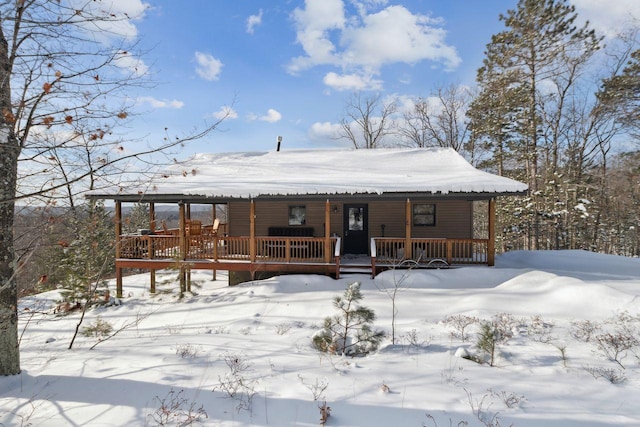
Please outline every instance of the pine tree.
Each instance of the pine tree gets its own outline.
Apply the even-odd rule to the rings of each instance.
[[[136,233],[138,229],[145,229],[149,228],[150,217],[149,208],[149,204],[145,203],[135,203],[128,216],[123,223],[123,229],[124,233]]]
[[[112,218],[101,202],[90,202],[80,207],[77,211],[77,215],[73,220],[73,228],[78,231],[75,237],[63,251],[59,268],[63,271],[63,278],[60,285],[63,301],[80,305],[88,304],[92,305],[104,300],[104,295],[107,290],[105,278],[113,272],[115,264],[113,253],[113,225]]]
[[[605,80],[601,90],[598,94],[599,98],[608,109],[616,114],[622,122],[627,126],[638,136],[640,136],[640,48],[631,53],[631,56],[621,74],[615,76]]]
[[[475,135],[487,137],[496,154],[499,171],[508,174],[507,169],[524,171],[524,179],[530,187],[531,199],[522,208],[521,216],[525,215],[532,221],[529,249],[537,249],[542,238],[540,222],[545,210],[542,198],[545,182],[541,156],[544,140],[551,145],[545,166],[557,164],[557,139],[553,137],[543,140],[548,125],[545,121],[551,108],[544,108],[549,99],[541,94],[541,86],[550,82],[559,85],[565,73],[572,72],[599,48],[599,40],[587,24],[579,29],[574,25],[577,15],[567,0],[519,0],[516,10],[510,10],[499,18],[505,25],[505,30],[494,35],[485,52],[486,57],[477,77],[481,92],[470,114]],[[551,97],[560,114],[562,109],[559,98]],[[557,122],[560,116],[551,119]],[[551,166],[551,176],[555,172]],[[575,67],[568,69],[567,64]]]
[[[360,288],[360,282],[355,282],[347,286],[343,295],[335,298],[333,304],[337,311],[336,315],[325,318],[323,329],[313,337],[314,346],[321,351],[355,356],[367,354],[377,349],[384,335],[383,331],[374,331],[371,326],[375,318],[374,310],[358,305],[363,298]]]

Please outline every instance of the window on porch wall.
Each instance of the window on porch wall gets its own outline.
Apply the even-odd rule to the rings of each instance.
[[[436,226],[436,205],[432,203],[428,204],[422,203],[417,203],[412,205],[413,226]]]
[[[289,206],[288,225],[293,226],[302,225],[306,225],[306,205],[297,205],[295,206]]]

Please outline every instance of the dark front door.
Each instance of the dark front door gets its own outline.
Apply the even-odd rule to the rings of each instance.
[[[344,233],[344,254],[368,254],[368,210],[366,204],[346,204],[344,207],[344,219],[343,223]]]

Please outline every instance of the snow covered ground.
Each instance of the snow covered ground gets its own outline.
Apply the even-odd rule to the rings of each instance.
[[[20,301],[22,375],[0,378],[0,426],[147,426],[166,425],[249,426],[319,426],[322,402],[332,409],[326,426],[457,426],[467,422],[469,426],[640,426],[640,260],[575,251],[558,252],[513,252],[498,257],[495,268],[475,267],[410,272],[388,271],[373,280],[364,275],[350,275],[338,280],[312,275],[289,275],[228,288],[224,274],[212,281],[210,272],[193,272],[195,294],[178,301],[174,272],[160,274],[158,294],[148,293],[148,274],[127,277],[122,305],[89,310],[81,327],[109,323],[117,333],[108,339],[79,335],[71,351],[67,349],[81,314],[53,315],[55,292]],[[311,337],[321,326],[324,318],[335,313],[332,301],[352,282],[360,281],[364,297],[362,305],[376,310],[375,327],[388,333],[379,350],[365,357],[350,358],[320,353],[311,346]],[[462,353],[484,357],[476,347],[479,323],[466,327],[464,341],[456,324],[474,317],[483,320],[500,319],[514,335],[498,345],[494,367],[461,357]],[[391,341],[392,291],[398,283],[395,345]]]

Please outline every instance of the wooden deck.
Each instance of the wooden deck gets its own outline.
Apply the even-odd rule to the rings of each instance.
[[[177,235],[135,235],[121,236],[117,252],[116,265],[122,268],[160,269],[177,268],[259,272],[270,271],[329,274],[339,277],[340,272],[355,268],[368,268],[372,275],[389,268],[429,268],[465,264],[488,264],[488,239],[479,239],[371,238],[371,252],[367,262],[360,257],[357,267],[341,255],[341,238],[297,237],[224,237],[204,235],[181,237]]]

